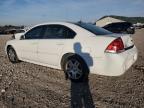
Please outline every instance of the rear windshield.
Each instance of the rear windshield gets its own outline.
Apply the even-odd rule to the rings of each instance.
[[[96,26],[88,23],[78,22],[79,23],[74,23],[77,25],[95,34],[96,35],[106,35],[111,34],[113,33],[109,31],[102,28]]]

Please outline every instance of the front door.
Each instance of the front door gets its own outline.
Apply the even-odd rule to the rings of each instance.
[[[30,30],[24,35],[24,39],[22,39],[19,41],[19,45],[17,45],[18,47],[19,52],[21,52],[21,54],[20,54],[22,59],[27,60],[33,61],[37,61],[38,59],[38,54],[37,56],[38,48],[38,44],[39,40],[42,36],[43,26],[39,26],[35,27]]]

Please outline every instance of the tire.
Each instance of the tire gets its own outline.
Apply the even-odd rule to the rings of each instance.
[[[82,59],[78,56],[77,55],[73,55],[73,56],[68,57],[64,60],[63,67],[64,73],[66,74],[67,78],[71,80],[73,82],[83,82],[88,80],[88,77],[89,71],[87,66],[83,59]]]
[[[8,47],[7,52],[8,57],[10,62],[15,63],[16,63],[20,62],[15,51],[12,47]]]

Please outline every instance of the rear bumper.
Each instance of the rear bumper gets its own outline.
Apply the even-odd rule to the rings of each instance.
[[[94,66],[90,67],[90,69],[91,73],[100,74],[98,75],[113,76],[118,76],[124,74],[134,63],[137,59],[138,54],[137,51],[136,47],[134,45],[134,47],[130,49],[118,54],[106,53],[104,54],[106,55],[102,58],[94,58],[93,65]]]

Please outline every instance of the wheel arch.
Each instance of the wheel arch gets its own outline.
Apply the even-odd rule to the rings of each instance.
[[[15,50],[13,46],[11,45],[7,45],[6,48],[6,54],[9,48],[13,48]]]
[[[63,55],[61,59],[60,66],[61,64],[61,69],[63,70],[64,69],[64,65],[63,65],[65,61],[65,59],[69,58],[67,57],[75,56],[79,57],[84,63],[87,67],[88,71],[89,74],[90,70],[86,62],[83,58],[83,57],[78,54],[74,53],[67,53]]]
[[[12,47],[13,49],[13,46],[11,45],[7,45],[6,50],[8,50],[8,48]]]

